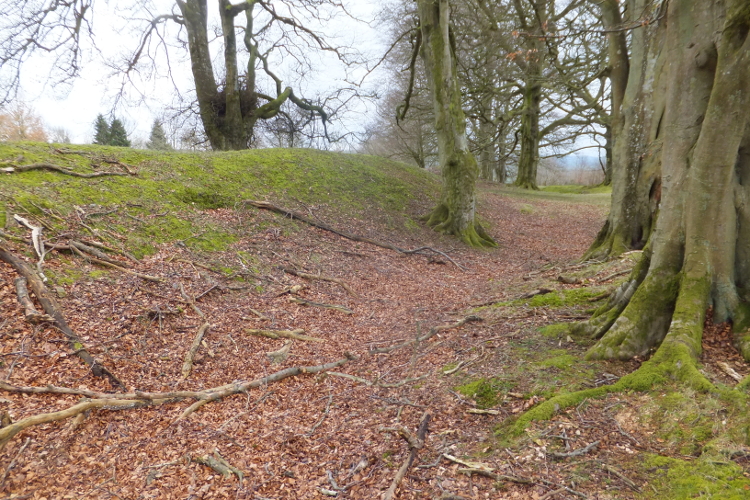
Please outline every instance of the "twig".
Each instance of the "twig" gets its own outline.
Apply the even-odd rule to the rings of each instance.
[[[29,444],[32,438],[27,438],[26,440],[14,457],[6,469],[1,481],[0,482],[0,491],[4,487],[5,483],[10,472],[12,470],[20,456]]]
[[[290,296],[288,301],[303,305],[330,309],[337,310],[345,314],[350,315],[355,313],[351,310],[344,306],[321,303],[311,301],[297,297]]]
[[[597,283],[601,283],[607,281],[616,277],[630,273],[633,269],[627,269],[625,270],[619,271],[602,278],[597,280]]]
[[[602,469],[613,474],[623,481],[626,485],[632,489],[637,492],[641,492],[641,489],[631,480],[625,476],[620,472],[616,469],[608,464],[602,463],[601,465]]]
[[[329,371],[328,374],[334,376],[351,380],[361,383],[368,386],[373,386],[385,388],[396,388],[425,379],[430,374],[424,374],[415,378],[409,378],[393,383],[386,383],[375,381],[374,382],[366,379],[345,373]]]
[[[245,329],[246,333],[256,336],[265,337],[273,339],[278,339],[283,338],[295,340],[316,342],[319,343],[323,343],[327,341],[324,339],[303,335],[304,331],[303,329],[288,330],[275,330],[253,329]]]
[[[419,450],[424,446],[424,442],[431,416],[429,412],[426,412],[422,415],[416,436],[411,435],[408,431],[402,432],[406,429],[400,429],[399,433],[409,444],[410,451],[408,456],[394,478],[389,488],[383,496],[383,500],[393,500],[396,491],[404,477],[411,466]]]
[[[93,263],[106,267],[112,268],[120,271],[129,274],[139,277],[148,281],[157,282],[161,283],[165,281],[160,278],[148,275],[131,270],[112,263],[101,260],[88,255],[83,254],[83,252],[74,246],[70,246],[71,250],[83,258]]]
[[[311,436],[323,422],[329,413],[330,409],[333,399],[333,392],[329,396],[327,404],[325,409],[323,413],[319,419],[306,434],[306,436]]]

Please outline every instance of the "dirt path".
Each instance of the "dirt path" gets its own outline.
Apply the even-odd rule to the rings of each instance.
[[[245,267],[247,282],[228,281],[196,264],[206,261],[175,245],[146,260],[138,270],[165,278],[161,284],[116,272],[85,274],[96,268],[83,264],[84,277],[62,287],[64,314],[92,352],[116,373],[130,390],[159,391],[206,388],[256,378],[296,365],[316,365],[340,359],[346,351],[360,358],[341,367],[340,372],[376,383],[371,386],[335,375],[300,376],[206,405],[186,419],[174,423],[189,402],[127,411],[93,411],[81,422],[65,421],[31,428],[15,438],[0,454],[2,468],[17,460],[0,485],[0,494],[14,498],[187,498],[312,499],[337,494],[337,498],[380,499],[408,453],[407,441],[381,428],[401,425],[415,433],[423,412],[432,414],[427,442],[401,486],[397,498],[540,498],[568,480],[549,459],[535,460],[532,442],[530,460],[498,446],[491,434],[493,426],[535,400],[511,400],[498,405],[500,415],[467,415],[474,402],[452,391],[460,382],[501,372],[509,361],[506,346],[551,321],[545,315],[513,319],[491,318],[442,331],[429,340],[387,353],[371,353],[373,349],[391,346],[464,318],[475,305],[515,298],[529,288],[528,275],[549,264],[569,264],[583,253],[604,221],[606,206],[536,198],[509,197],[488,191],[480,207],[501,247],[496,251],[474,251],[418,228],[411,236],[389,234],[383,225],[327,220],[339,228],[409,247],[427,245],[446,251],[466,272],[439,256],[405,256],[255,211],[239,214],[223,209],[203,213],[217,223],[247,224],[247,236],[221,257],[228,267]],[[29,327],[15,298],[13,269],[3,263],[0,267],[0,329],[3,337],[0,378],[19,385],[52,385],[110,390],[106,383],[90,376],[53,327]],[[460,456],[481,452],[500,472],[546,478],[531,485],[508,483],[499,491],[491,479],[457,474],[457,466],[439,457],[444,453]],[[3,393],[0,405],[16,421],[31,414],[62,409],[76,403],[78,397],[54,395],[28,396]],[[305,329],[305,334],[326,340],[322,343],[294,341],[286,361],[273,365],[266,353],[282,348],[284,341],[246,335],[248,329]],[[182,362],[202,319],[181,300],[180,285],[192,297],[211,324],[189,379],[179,382]],[[189,459],[216,452],[245,474],[242,483]],[[283,272],[282,266],[343,280],[354,293],[335,283],[300,278]],[[291,302],[292,298],[345,306],[355,314]],[[47,265],[53,271],[71,267],[70,257],[50,256]],[[482,356],[481,361],[446,377],[442,370]],[[576,495],[561,489],[555,498],[572,498]],[[222,264],[212,256],[211,267]],[[231,291],[227,285],[248,287]]]

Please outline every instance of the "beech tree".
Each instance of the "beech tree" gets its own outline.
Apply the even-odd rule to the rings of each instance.
[[[663,6],[649,44],[633,44],[633,54],[640,50],[649,61],[646,68],[659,62],[664,65],[658,80],[630,77],[624,99],[654,91],[659,125],[648,133],[660,140],[662,180],[658,219],[640,260],[629,279],[610,298],[608,304],[579,329],[600,339],[588,353],[588,358],[627,359],[655,352],[648,364],[656,377],[669,376],[688,381],[698,388],[711,387],[695,363],[701,351],[701,340],[707,308],[712,307],[715,322],[732,321],[736,344],[746,360],[750,361],[750,204],[750,117],[750,4],[745,0],[672,0]],[[661,46],[661,58],[653,58],[655,46]]]
[[[421,49],[434,107],[439,160],[443,183],[440,202],[427,217],[427,224],[437,231],[457,236],[466,243],[475,246],[496,246],[495,242],[475,219],[476,201],[476,183],[478,168],[476,160],[469,149],[466,134],[466,121],[462,106],[461,93],[457,76],[455,47],[452,40],[451,27],[451,8],[449,0],[417,0],[421,39]]]
[[[325,125],[332,115],[326,101],[304,98],[283,82],[274,64],[282,59],[300,75],[314,71],[311,52],[328,53],[347,65],[353,58],[354,50],[329,44],[319,30],[336,15],[347,12],[337,0],[248,0],[234,4],[227,0],[218,0],[211,15],[209,0],[175,0],[170,11],[158,13],[150,3],[135,0],[121,6],[121,11],[133,13],[128,23],[140,30],[139,40],[131,52],[119,61],[107,61],[123,78],[123,89],[134,81],[154,76],[173,77],[171,64],[188,54],[194,87],[194,97],[202,126],[213,150],[247,149],[253,142],[255,125],[260,120],[273,119],[287,102],[316,115]],[[12,96],[20,84],[23,65],[37,52],[51,53],[55,62],[51,77],[57,82],[69,82],[79,75],[85,60],[84,55],[96,39],[93,18],[95,7],[92,0],[59,0],[24,2],[1,1],[3,15],[0,24],[0,103]],[[345,103],[357,90],[338,88],[333,99]],[[218,15],[219,25],[214,27],[212,19]]]

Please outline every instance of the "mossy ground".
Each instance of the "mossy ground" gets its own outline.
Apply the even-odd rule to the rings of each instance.
[[[269,223],[262,217],[244,221],[225,218],[221,224],[216,224],[222,209],[240,207],[245,199],[262,199],[303,212],[314,207],[318,215],[333,211],[356,219],[367,212],[378,212],[393,229],[415,230],[419,215],[438,194],[437,179],[423,171],[376,157],[336,154],[310,150],[263,150],[221,153],[158,152],[99,146],[76,146],[76,154],[61,154],[49,145],[33,143],[0,143],[0,163],[26,164],[48,162],[84,173],[98,170],[123,171],[107,161],[114,159],[137,169],[137,176],[82,179],[45,171],[34,171],[18,175],[3,175],[0,203],[0,223],[5,226],[6,206],[21,214],[41,215],[50,211],[64,219],[79,214],[92,230],[105,239],[117,234],[136,257],[153,254],[161,244],[178,242],[197,252],[218,252],[226,250],[249,230],[246,224],[253,224],[252,231],[264,230]],[[274,228],[286,232],[295,232],[296,223],[276,218]],[[46,215],[45,220],[55,230],[65,230],[67,225]]]

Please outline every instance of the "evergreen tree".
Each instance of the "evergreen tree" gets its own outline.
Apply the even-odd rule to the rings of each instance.
[[[94,144],[102,145],[106,145],[110,144],[111,130],[110,126],[107,122],[102,114],[99,114],[97,117],[94,125],[95,127]]]
[[[108,144],[113,146],[130,147],[131,143],[127,136],[127,133],[123,124],[119,119],[115,118],[112,122],[110,126],[110,139]]]
[[[146,145],[147,149],[158,150],[173,150],[167,139],[166,134],[163,128],[161,121],[157,119],[154,121],[149,139]]]

